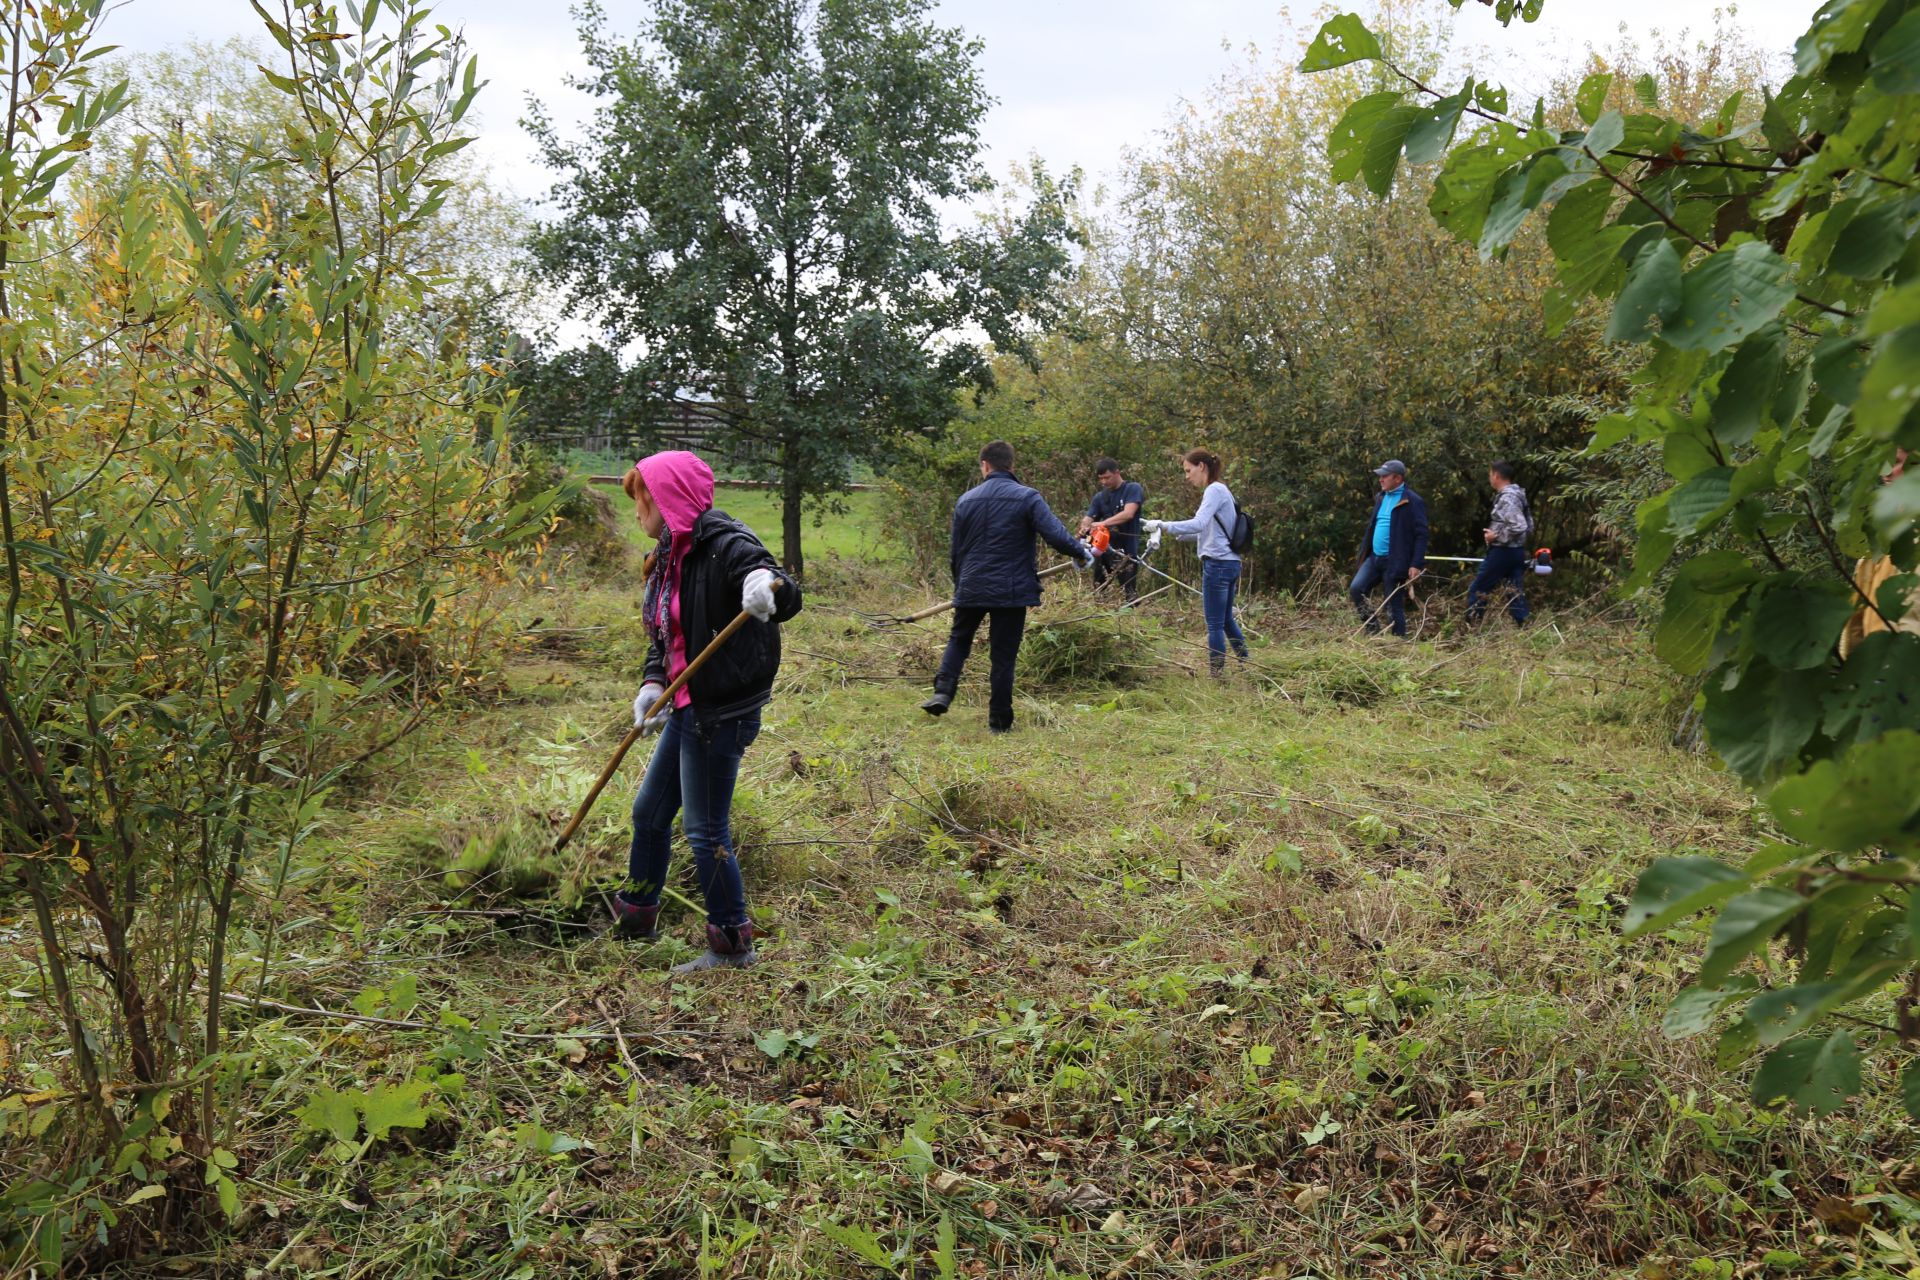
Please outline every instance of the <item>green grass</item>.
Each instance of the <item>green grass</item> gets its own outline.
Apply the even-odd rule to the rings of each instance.
[[[1636,871],[1656,854],[1699,848],[1736,856],[1764,841],[1759,809],[1706,759],[1667,746],[1673,692],[1636,632],[1547,607],[1534,629],[1460,633],[1435,616],[1422,643],[1357,638],[1343,609],[1251,601],[1255,667],[1209,682],[1196,609],[1172,597],[1114,619],[1075,582],[1054,586],[1034,624],[1053,678],[1023,690],[1011,739],[986,734],[982,655],[944,721],[918,712],[941,630],[870,631],[852,610],[903,610],[921,600],[866,593],[825,572],[787,635],[787,665],[739,783],[735,830],[765,953],[757,970],[673,981],[664,970],[690,954],[698,916],[670,904],[667,942],[644,948],[572,927],[624,867],[627,800],[645,762],[632,758],[572,849],[524,874],[460,889],[445,874],[464,853],[496,869],[531,866],[623,732],[643,646],[627,586],[574,582],[530,592],[518,612],[555,623],[513,658],[505,697],[448,712],[361,777],[310,850],[273,996],[287,1004],[396,1017],[418,1029],[263,1014],[247,1031],[262,1072],[233,1089],[246,1121],[234,1138],[250,1208],[200,1261],[235,1274],[268,1265],[346,1276],[1691,1276],[1838,1274],[1877,1245],[1826,1228],[1814,1206],[1859,1198],[1885,1227],[1911,1211],[1911,1141],[1881,1080],[1857,1115],[1810,1126],[1754,1109],[1701,1042],[1664,1039],[1659,1016],[1700,954],[1696,931],[1624,942],[1616,921]],[[295,1118],[313,1095],[430,1079],[424,1126],[342,1145]],[[1095,644],[1087,629],[1128,628],[1127,645]],[[697,899],[682,850],[678,893]]]

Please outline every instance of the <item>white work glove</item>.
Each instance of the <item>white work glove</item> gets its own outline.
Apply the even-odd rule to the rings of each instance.
[[[761,568],[750,572],[744,579],[741,602],[742,609],[764,623],[774,615],[776,575],[769,569]]]
[[[664,716],[649,725],[648,718],[664,692],[664,686],[650,681],[642,685],[633,703],[635,728],[657,729],[664,720]]]
[[[1161,542],[1162,532],[1158,522],[1150,522],[1156,525],[1150,532],[1145,548],[1145,554],[1151,554],[1157,551]]]
[[[1091,547],[1085,542],[1079,543],[1080,555],[1075,562],[1078,569],[1083,572],[1090,570],[1095,563],[1096,557]]]
[[[1144,519],[1140,523],[1143,530],[1152,536],[1157,537],[1163,529],[1165,522],[1160,520],[1150,519]]]

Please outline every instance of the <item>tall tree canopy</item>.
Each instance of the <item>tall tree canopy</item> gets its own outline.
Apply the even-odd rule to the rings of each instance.
[[[990,379],[980,334],[1001,349],[1025,353],[1031,326],[1051,319],[1053,286],[1068,265],[1067,190],[1041,177],[1029,206],[1012,222],[958,233],[943,226],[942,209],[987,189],[977,128],[989,104],[977,71],[978,43],[929,21],[929,0],[660,0],[636,40],[610,39],[599,5],[582,7],[580,35],[594,74],[578,83],[603,102],[584,141],[565,142],[536,105],[528,123],[550,165],[571,175],[555,191],[561,214],[533,238],[537,263],[575,307],[595,313],[617,339],[640,349],[638,376],[662,395],[716,400],[739,442],[761,445],[776,461],[783,488],[783,561],[801,571],[801,500],[846,483],[855,463],[880,460],[901,434],[936,430],[956,411],[955,388]]]

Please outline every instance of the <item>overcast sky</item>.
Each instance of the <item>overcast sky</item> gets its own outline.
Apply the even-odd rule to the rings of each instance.
[[[985,81],[997,102],[984,127],[989,163],[996,175],[1035,151],[1058,173],[1080,164],[1094,181],[1111,174],[1124,148],[1144,144],[1182,101],[1200,98],[1214,80],[1244,58],[1247,47],[1293,54],[1316,28],[1311,5],[1301,5],[1296,16],[1269,0],[940,0],[941,17],[983,40]],[[551,185],[518,121],[529,92],[543,98],[563,126],[583,120],[587,101],[563,87],[563,77],[584,67],[572,23],[557,0],[440,0],[433,20],[465,30],[490,87],[481,95],[478,143],[495,180],[524,198],[539,199]],[[1591,44],[1611,44],[1623,27],[1647,46],[1656,28],[1670,41],[1684,28],[1698,34],[1712,28],[1715,4],[1698,0],[1548,0],[1541,22],[1501,30],[1488,7],[1470,0],[1456,16],[1443,0],[1413,0],[1438,22],[1455,24],[1456,40],[1493,49],[1511,88],[1544,83],[1547,74]],[[129,51],[154,50],[192,38],[252,37],[261,27],[246,0],[123,0],[105,21],[103,35]],[[1816,6],[1796,0],[1753,0],[1737,7],[1737,20],[1764,46],[1787,51]],[[636,30],[646,6],[640,0],[604,0],[615,32]]]

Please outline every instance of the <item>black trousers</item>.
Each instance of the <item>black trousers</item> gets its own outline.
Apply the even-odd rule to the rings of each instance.
[[[954,608],[951,631],[934,685],[935,691],[951,695],[956,691],[962,670],[969,656],[981,621],[991,616],[989,726],[999,728],[1010,727],[1013,719],[1012,698],[1016,663],[1025,628],[1027,611],[1025,607],[962,607]]]
[[[1110,578],[1118,579],[1122,587],[1124,598],[1129,601],[1137,597],[1138,563],[1115,549],[1110,549],[1096,558],[1092,572],[1094,585],[1101,586]]]

